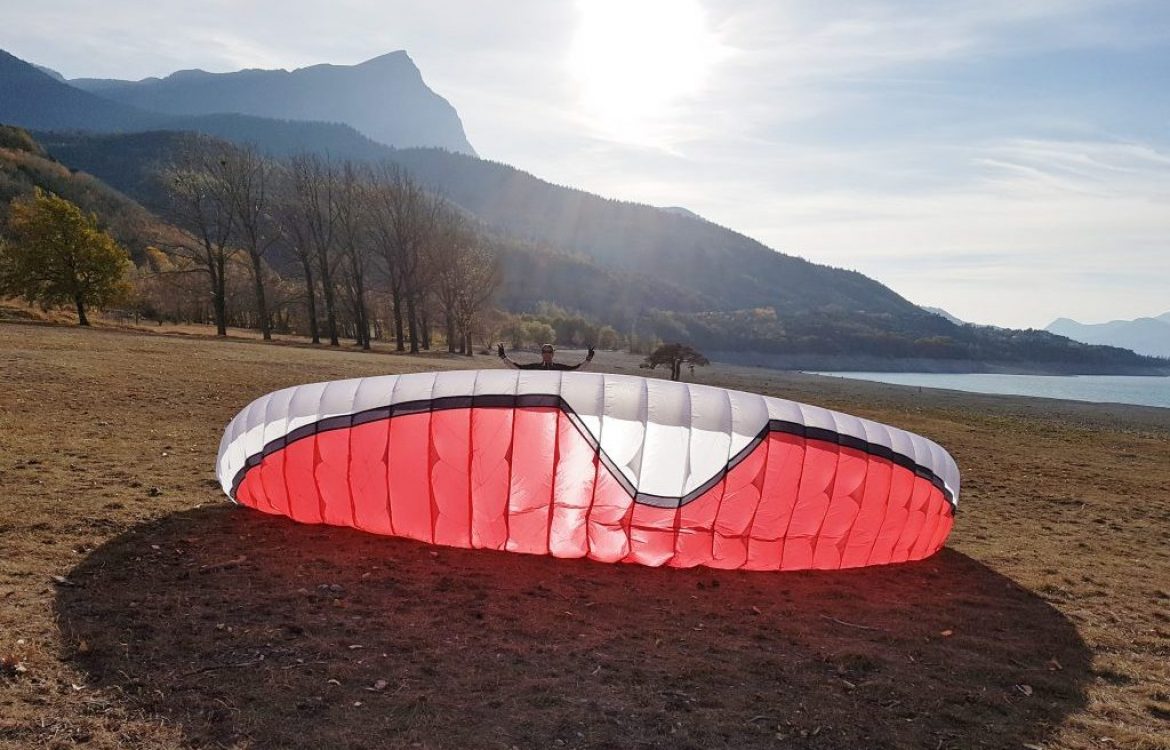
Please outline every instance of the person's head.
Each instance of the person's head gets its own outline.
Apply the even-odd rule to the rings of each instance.
[[[541,351],[542,361],[546,363],[551,363],[553,359],[555,351],[553,345],[549,343],[542,344]]]

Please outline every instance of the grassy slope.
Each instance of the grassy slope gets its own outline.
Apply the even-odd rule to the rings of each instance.
[[[289,522],[226,505],[211,468],[222,427],[249,400],[279,386],[338,377],[468,365],[462,358],[418,358],[27,325],[0,325],[0,615],[0,655],[19,659],[28,671],[0,678],[0,747],[168,747],[181,746],[691,747],[1170,748],[1170,670],[1167,666],[1170,598],[1170,411],[936,393],[719,366],[700,373],[705,380],[842,408],[924,433],[950,448],[965,473],[962,510],[948,550],[921,564],[840,573],[776,575],[664,570],[448,549]],[[631,360],[603,353],[600,368],[630,368]]]

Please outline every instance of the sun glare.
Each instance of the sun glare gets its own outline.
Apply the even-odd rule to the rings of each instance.
[[[630,143],[666,146],[660,142],[669,124],[674,105],[700,92],[721,49],[707,26],[706,13],[696,0],[581,0],[578,4],[579,24],[569,57],[569,67],[580,88],[580,101],[585,114],[603,137]]]

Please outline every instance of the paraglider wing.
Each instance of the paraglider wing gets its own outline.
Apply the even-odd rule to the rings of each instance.
[[[235,502],[302,522],[339,525],[445,545],[681,567],[701,565],[754,570],[836,569],[920,559],[940,550],[950,530],[959,494],[959,472],[948,452],[923,437],[882,424],[796,402],[707,386],[601,373],[487,370],[395,375],[304,385],[271,393],[250,404],[229,424],[220,446],[217,469],[223,489]]]

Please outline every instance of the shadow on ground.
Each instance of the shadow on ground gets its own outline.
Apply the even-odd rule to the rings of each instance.
[[[920,564],[833,573],[773,574],[658,569],[444,548],[334,528],[305,526],[241,509],[218,506],[179,513],[137,528],[94,551],[71,574],[56,603],[69,659],[88,672],[92,684],[119,693],[131,708],[179,725],[193,745],[281,747],[824,747],[1004,748],[1042,740],[1054,724],[1083,705],[1089,653],[1070,622],[1040,598],[970,558],[949,550]]]

